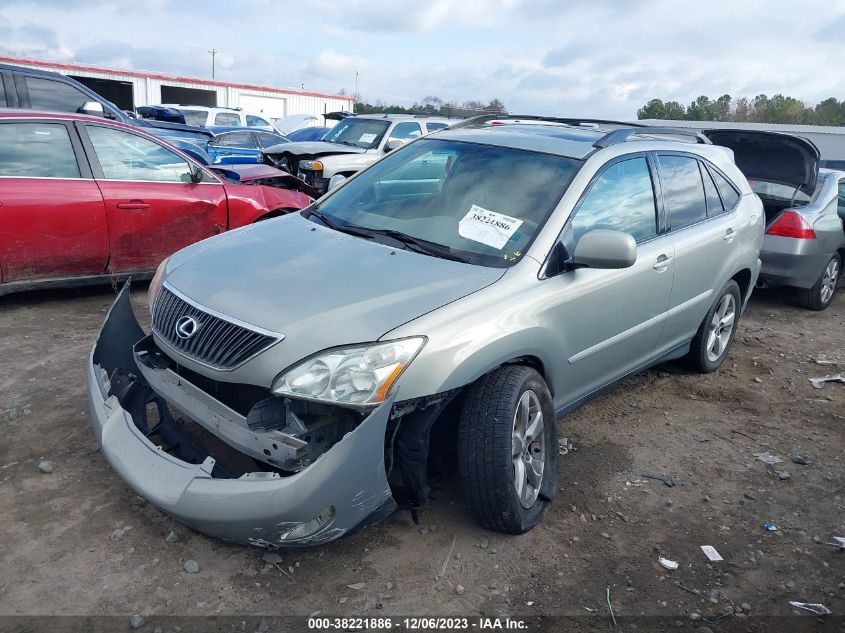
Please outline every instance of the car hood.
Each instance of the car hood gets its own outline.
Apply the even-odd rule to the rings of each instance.
[[[818,149],[810,140],[784,133],[730,129],[701,130],[703,134],[715,144],[731,149],[734,153],[736,165],[748,179],[777,183],[797,188],[811,197],[815,189],[819,168],[820,154]]]
[[[165,283],[201,305],[249,324],[284,334],[283,345],[300,358],[334,346],[374,341],[402,324],[492,284],[504,274],[505,269],[476,266],[389,247],[330,229],[295,213],[233,232],[207,248],[189,247],[197,252],[190,257],[173,257],[177,264],[167,271]]]
[[[365,149],[337,143],[331,143],[323,141],[304,141],[284,143],[269,147],[264,150],[264,154],[288,153],[297,156],[320,156],[334,154],[358,154],[366,152]]]

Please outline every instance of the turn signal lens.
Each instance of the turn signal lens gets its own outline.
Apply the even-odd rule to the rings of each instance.
[[[800,239],[816,239],[816,235],[812,227],[802,215],[792,210],[787,210],[782,213],[768,229],[766,233],[770,235],[795,238]]]

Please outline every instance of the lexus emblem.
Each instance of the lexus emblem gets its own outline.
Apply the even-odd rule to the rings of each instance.
[[[199,322],[194,318],[190,316],[182,316],[177,321],[175,327],[176,335],[181,339],[189,339],[196,334],[200,327]]]

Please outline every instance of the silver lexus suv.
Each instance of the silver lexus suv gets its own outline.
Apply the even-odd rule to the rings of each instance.
[[[358,174],[304,211],[216,236],[179,251],[162,263],[148,289],[153,331],[146,335],[136,323],[125,286],[107,317],[87,368],[92,424],[106,460],[137,493],[197,530],[223,539],[273,548],[321,543],[355,532],[400,508],[416,511],[427,501],[429,437],[433,425],[453,431],[461,483],[469,512],[487,529],[522,534],[538,524],[558,490],[558,419],[630,374],[671,359],[681,359],[698,372],[714,372],[724,361],[759,271],[764,218],[761,202],[733,161],[731,151],[689,132],[560,119],[485,117],[414,140]]]

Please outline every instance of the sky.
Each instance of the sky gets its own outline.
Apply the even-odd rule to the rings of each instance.
[[[803,0],[799,3],[776,0],[714,0],[691,2],[663,0],[343,0],[337,3],[326,0],[134,0],[130,2],[77,0],[1,0],[0,5],[0,54],[211,78],[211,48],[217,48],[217,79],[228,81],[353,94],[357,69],[359,94],[364,101],[409,105],[431,95],[452,101],[501,99],[511,113],[633,119],[638,108],[653,97],[690,103],[697,96],[785,94],[812,104],[830,96],[845,97],[845,73],[840,72],[845,32],[845,0]]]

